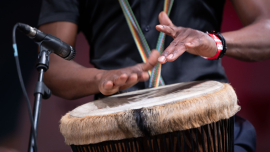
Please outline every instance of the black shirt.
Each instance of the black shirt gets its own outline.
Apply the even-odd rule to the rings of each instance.
[[[142,61],[120,6],[118,0],[43,0],[39,21],[39,25],[51,22],[60,21],[69,21],[77,24],[79,28],[85,35],[91,47],[90,56],[90,61],[96,68],[109,70],[122,68],[143,62]],[[199,30],[204,32],[213,30],[220,31],[223,9],[225,0],[175,0],[172,9],[170,17],[173,23],[177,26],[187,27]],[[221,64],[221,60],[206,60],[199,56],[193,55],[186,52],[175,61],[167,63],[162,66],[162,76],[166,84],[169,84],[199,80],[215,80],[223,82],[227,82],[225,72]],[[129,0],[130,4],[149,45],[150,49],[155,49],[159,33],[155,28],[158,23],[158,14],[163,10],[164,0]],[[142,82],[124,91],[131,91],[148,87],[148,82]],[[165,49],[173,39],[167,35],[165,43]]]

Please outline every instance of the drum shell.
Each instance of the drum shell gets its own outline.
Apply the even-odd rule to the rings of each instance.
[[[133,138],[116,141],[108,141],[95,144],[83,145],[71,145],[73,152],[164,152],[190,152],[188,151],[195,152],[234,152],[234,115],[233,117],[209,124],[205,125],[201,127],[182,131],[178,131],[147,137]]]

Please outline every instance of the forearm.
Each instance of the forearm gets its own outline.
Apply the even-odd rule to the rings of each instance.
[[[103,71],[93,68],[86,68],[73,61],[67,61],[52,53],[50,56],[50,62],[49,69],[45,72],[44,79],[45,84],[50,88],[53,94],[61,97],[67,99],[75,99],[86,96],[94,94],[99,92],[98,87],[98,82],[96,79],[96,75]],[[74,47],[76,39],[77,33],[77,25],[73,23],[69,22],[54,22],[40,26],[40,30],[46,33],[51,34],[59,38],[66,43]]]
[[[257,21],[239,30],[230,32],[222,33],[227,43],[227,51],[225,55],[239,60],[251,62],[265,60],[270,58],[270,19],[268,18],[269,19],[264,18]]]
[[[93,68],[87,68],[80,65],[75,62],[71,61],[68,61],[64,60],[57,56],[51,53],[50,57],[50,61],[49,70],[45,73],[44,80],[45,84],[50,88],[53,94],[66,99],[75,99],[83,97],[94,94],[99,93],[98,84],[99,81],[96,76],[100,73],[104,71]]]

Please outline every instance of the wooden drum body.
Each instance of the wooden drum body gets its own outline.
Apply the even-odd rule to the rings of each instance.
[[[235,92],[229,84],[225,84],[214,81],[206,81],[202,82],[193,82],[181,83],[155,88],[147,89],[116,95],[100,100],[93,101],[78,107],[61,118],[60,130],[64,137],[66,144],[71,145],[74,152],[142,152],[157,152],[174,152],[178,151],[185,152],[189,151],[212,152],[218,151],[221,152],[233,151],[234,116],[240,109],[237,103],[237,98]]]

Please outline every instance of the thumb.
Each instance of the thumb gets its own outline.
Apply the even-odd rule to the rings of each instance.
[[[163,10],[159,15],[159,21],[161,25],[171,26],[175,26],[174,25],[168,16]]]
[[[142,70],[145,71],[152,70],[156,64],[157,64],[159,55],[160,55],[158,51],[156,50],[152,50],[150,55],[146,63],[142,64]]]

